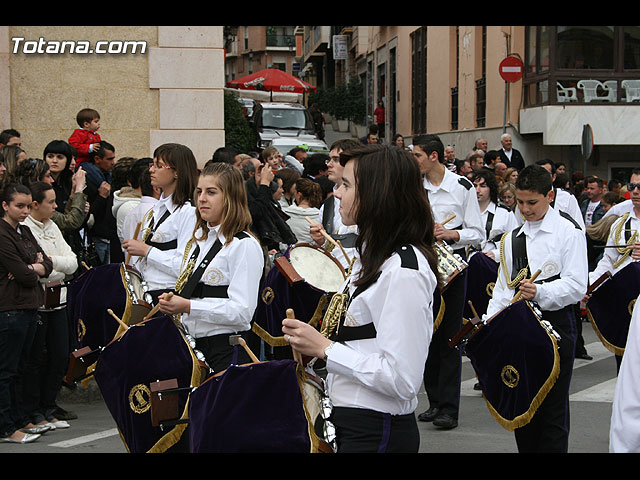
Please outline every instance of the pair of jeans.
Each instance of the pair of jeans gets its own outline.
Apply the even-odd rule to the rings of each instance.
[[[26,363],[35,334],[38,316],[37,309],[15,310],[0,312],[0,436],[8,436],[29,423],[29,419],[24,408],[23,395],[23,376]]]
[[[55,401],[68,365],[69,355],[69,340],[67,316],[67,309],[65,307],[54,310],[40,311],[34,340],[26,366],[24,384],[24,403],[32,423],[36,424],[43,421],[52,421],[55,417],[54,412],[57,407]]]
[[[99,237],[90,237],[90,240],[94,243],[97,254],[100,261],[101,265],[110,264],[110,241]]]

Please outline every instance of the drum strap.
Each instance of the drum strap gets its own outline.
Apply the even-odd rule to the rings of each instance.
[[[162,251],[165,251],[177,248],[177,240],[175,239],[171,241],[162,243],[157,242],[153,242],[151,239],[154,233],[160,226],[171,214],[171,213],[168,209],[162,216],[156,225],[154,225],[154,220],[152,216],[151,221],[149,228],[149,234],[145,242],[145,243]]]
[[[211,247],[204,258],[189,278],[187,283],[181,291],[180,296],[184,298],[228,298],[227,290],[229,286],[209,286],[204,284],[200,284],[199,282],[206,269],[213,259],[219,252],[224,245],[217,238],[215,242]],[[198,257],[200,249],[197,245],[189,261],[193,260]],[[249,236],[244,232],[239,232],[234,236],[239,239],[247,238]]]
[[[486,239],[489,240],[490,233],[491,231],[494,218],[494,213],[490,212],[488,212],[487,221],[485,227],[486,235]]]
[[[334,208],[334,203],[335,199],[333,195],[329,195],[326,199],[323,204],[323,214],[322,223],[324,228],[326,232],[331,233],[333,232]]]
[[[364,325],[352,327],[344,327],[344,321],[346,316],[344,312],[340,319],[340,324],[331,340],[341,342],[346,341],[367,339],[374,338],[378,335],[373,322]],[[419,270],[418,261],[414,249],[409,245],[404,245],[396,250],[401,260],[401,268],[407,268],[415,270]],[[373,279],[366,284],[358,286],[349,300],[348,304],[375,283],[379,278],[382,272],[380,270]],[[349,309],[347,305],[345,312]]]
[[[331,236],[334,240],[339,241],[344,248],[354,248],[356,240],[358,236],[352,232],[347,234],[331,234]]]

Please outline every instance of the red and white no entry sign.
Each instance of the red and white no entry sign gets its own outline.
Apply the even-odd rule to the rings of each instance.
[[[508,56],[502,60],[499,66],[499,72],[502,78],[507,82],[514,82],[519,81],[523,74],[523,63],[518,57],[514,56]]]

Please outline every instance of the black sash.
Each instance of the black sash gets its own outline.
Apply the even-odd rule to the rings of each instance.
[[[345,314],[343,314],[340,319],[339,325],[331,339],[339,342],[375,338],[377,333],[373,322],[363,325],[352,327],[344,327]],[[411,246],[407,245],[399,248],[395,251],[400,255],[402,268],[418,269],[418,261],[415,252]],[[361,285],[355,289],[353,296],[348,300],[348,305],[359,295],[376,282],[380,276],[382,272],[378,272],[374,278],[366,284]],[[348,284],[345,289],[348,291]]]
[[[165,251],[177,248],[177,239],[167,242],[161,243],[150,240],[157,229],[171,214],[171,213],[168,209],[163,215],[155,226],[153,217],[152,216],[150,227],[150,233],[145,243],[162,251]]]
[[[487,221],[485,227],[486,235],[486,239],[490,241],[490,233],[491,231],[494,218],[494,213],[490,212],[488,212],[488,216]]]
[[[333,195],[331,195],[324,201],[323,208],[324,208],[323,213],[322,223],[324,228],[327,233],[331,234],[333,230],[334,210],[334,202],[335,200]]]
[[[217,238],[202,261],[191,275],[185,286],[180,293],[180,296],[184,298],[207,298],[211,297],[218,298],[228,298],[227,290],[229,286],[210,286],[199,282],[207,267],[222,248],[222,244]],[[190,261],[197,258],[200,251],[199,246],[197,246],[190,258]],[[239,239],[247,238],[248,234],[240,232],[234,236]]]
[[[530,277],[531,273],[528,260],[526,245],[526,236],[523,232],[520,236],[516,234],[522,227],[517,227],[512,233],[512,263],[511,280],[513,281],[522,268],[527,268],[527,273],[526,278]],[[534,282],[535,283],[543,283],[552,281],[560,278],[560,274],[558,274],[548,278]]]

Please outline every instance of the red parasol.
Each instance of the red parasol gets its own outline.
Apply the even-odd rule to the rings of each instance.
[[[225,87],[230,88],[276,92],[304,93],[313,91],[316,92],[316,87],[309,84],[296,77],[278,69],[264,69],[260,71],[228,82]]]

